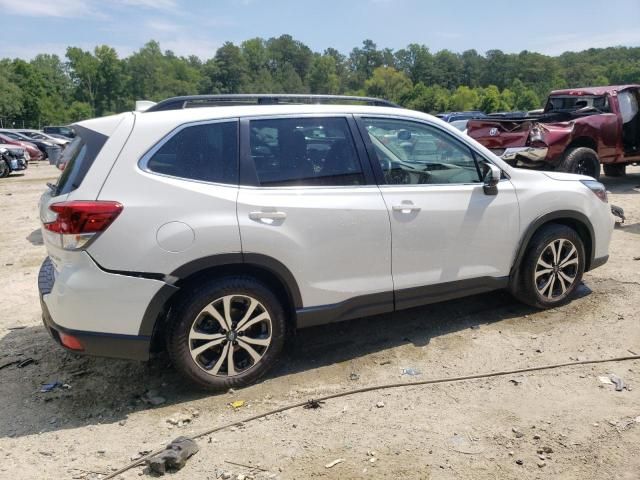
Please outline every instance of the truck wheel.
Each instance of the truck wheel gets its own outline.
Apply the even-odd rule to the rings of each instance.
[[[4,159],[0,158],[0,178],[4,178],[10,175],[11,171],[11,169],[7,163]]]
[[[610,177],[620,177],[625,175],[626,171],[626,164],[603,164],[604,174]]]
[[[519,281],[514,282],[512,289],[514,296],[524,303],[542,309],[554,307],[565,303],[571,294],[581,281],[585,266],[585,254],[583,242],[575,230],[564,225],[556,224],[550,224],[541,228],[534,236],[530,242],[520,267]]]
[[[167,333],[167,348],[171,359],[177,370],[194,383],[209,391],[219,391],[246,386],[258,380],[275,364],[283,348],[286,330],[284,309],[277,297],[267,286],[249,276],[232,276],[212,280],[195,286],[171,311]]]
[[[573,173],[590,176],[597,180],[599,179],[600,173],[600,162],[597,154],[593,149],[586,147],[578,147],[567,150],[563,159],[558,167],[558,170],[565,172]]]

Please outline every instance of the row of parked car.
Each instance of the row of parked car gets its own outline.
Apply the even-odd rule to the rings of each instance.
[[[75,136],[74,131],[67,127],[47,126],[43,130],[29,129],[0,129],[0,178],[6,177],[12,172],[26,169],[30,161],[48,160],[52,164],[57,165],[62,152]]]

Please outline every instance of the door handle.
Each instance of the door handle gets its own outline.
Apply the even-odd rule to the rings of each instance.
[[[404,213],[416,212],[420,212],[421,208],[410,203],[406,203],[408,204],[394,205],[392,206],[392,210]]]
[[[261,220],[265,219],[276,220],[283,220],[287,216],[285,212],[277,211],[255,211],[249,213],[249,218],[253,220]]]

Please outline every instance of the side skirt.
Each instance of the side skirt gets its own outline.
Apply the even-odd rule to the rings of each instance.
[[[506,288],[509,282],[509,277],[482,277],[478,278],[399,290],[395,292],[385,292],[355,297],[335,304],[301,308],[296,311],[298,328],[304,328],[401,310],[469,296],[490,291]]]

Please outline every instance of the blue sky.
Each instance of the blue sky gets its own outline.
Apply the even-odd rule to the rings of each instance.
[[[2,24],[0,31],[0,57],[32,58],[36,53],[56,53],[62,55],[68,45],[90,49],[99,44],[113,45],[122,56],[132,53],[150,39],[158,40],[163,49],[170,49],[179,55],[195,54],[204,59],[213,56],[217,47],[227,40],[237,43],[258,36],[266,38],[288,33],[318,52],[332,46],[346,54],[366,38],[374,40],[379,47],[401,48],[410,43],[423,43],[435,51],[446,48],[458,52],[472,48],[482,53],[492,48],[515,53],[525,49],[555,55],[567,50],[577,51],[592,47],[617,46],[640,46],[640,0],[537,0],[528,2],[505,0],[253,0],[0,0]]]

